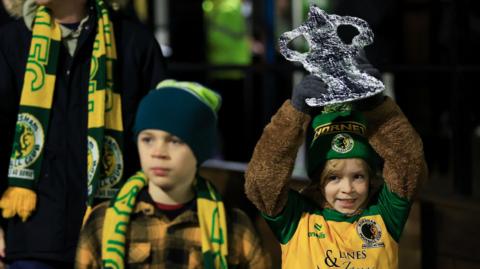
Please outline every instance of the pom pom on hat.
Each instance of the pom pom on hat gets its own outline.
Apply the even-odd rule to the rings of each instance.
[[[172,80],[164,80],[157,85],[156,89],[150,91],[141,101],[138,108],[133,129],[134,137],[137,137],[140,132],[146,129],[155,129],[165,131],[177,136],[185,142],[192,150],[196,158],[199,165],[212,156],[216,146],[217,136],[217,112],[221,105],[221,99],[220,95],[198,83],[192,82],[183,82]]]

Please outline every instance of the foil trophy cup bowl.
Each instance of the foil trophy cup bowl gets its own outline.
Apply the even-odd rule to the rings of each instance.
[[[306,103],[310,106],[322,106],[343,103],[369,97],[381,92],[385,88],[382,82],[374,77],[358,69],[355,58],[365,46],[373,43],[373,33],[369,27],[367,22],[359,18],[346,16],[330,15],[316,6],[312,5],[309,11],[307,20],[297,28],[282,34],[279,40],[279,46],[281,54],[288,60],[302,63],[306,70],[322,79],[328,85],[327,93],[317,97],[307,98]],[[340,25],[350,25],[356,28],[359,32],[352,40],[351,44],[345,44],[338,35],[337,30]],[[289,49],[288,44],[293,40],[300,36],[304,37],[308,43],[309,47],[309,51],[304,53]]]

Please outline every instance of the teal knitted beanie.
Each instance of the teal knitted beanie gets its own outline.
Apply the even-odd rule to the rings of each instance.
[[[371,169],[377,169],[380,164],[380,158],[371,146],[366,137],[366,120],[360,112],[352,110],[345,110],[343,111],[337,111],[320,114],[315,117],[312,122],[312,127],[314,131],[313,139],[308,152],[308,174],[312,180],[319,170],[323,168],[327,160],[334,159],[359,158],[363,159],[370,165]]]
[[[221,97],[213,91],[197,83],[191,82],[181,82],[173,80],[165,80],[158,84],[156,88],[148,93],[141,101],[138,108],[133,129],[135,139],[141,131],[147,129],[155,129],[168,132],[182,139],[192,150],[197,160],[198,166],[213,155],[216,146],[217,136],[217,113],[221,105]]]

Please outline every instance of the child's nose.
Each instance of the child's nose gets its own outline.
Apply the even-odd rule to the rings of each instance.
[[[152,152],[152,156],[158,158],[167,158],[168,156],[168,152],[167,143],[163,142],[158,142],[155,146]]]
[[[353,188],[351,180],[347,179],[343,179],[341,185],[341,191],[347,193],[351,193],[353,190]]]

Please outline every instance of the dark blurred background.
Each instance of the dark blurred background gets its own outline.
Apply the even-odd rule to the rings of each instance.
[[[215,159],[207,163],[203,171],[226,193],[228,202],[243,209],[252,217],[262,234],[266,247],[270,250],[275,268],[279,265],[279,247],[243,193],[243,172],[262,130],[278,107],[289,97],[293,86],[306,74],[303,67],[286,61],[278,52],[277,42],[279,35],[296,27],[305,20],[309,5],[314,4],[330,13],[360,17],[368,22],[375,35],[374,43],[365,48],[368,58],[382,73],[387,92],[395,99],[422,137],[430,172],[429,181],[424,185],[414,206],[401,242],[400,268],[480,268],[480,192],[480,90],[477,84],[480,77],[480,2],[472,0],[269,0],[142,0],[113,1],[113,7],[138,19],[154,32],[167,58],[170,75],[173,79],[198,81],[219,92],[223,98],[223,105],[219,117],[221,143]],[[294,186],[300,187],[306,183],[302,150],[294,174]],[[0,7],[0,25],[12,19]],[[347,40],[356,33],[347,27],[343,34]],[[303,42],[295,44],[297,50],[309,50]],[[6,3],[19,1],[1,0]]]

